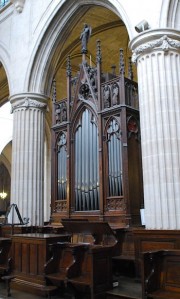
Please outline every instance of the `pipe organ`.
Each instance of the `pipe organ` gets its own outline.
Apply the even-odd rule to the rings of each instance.
[[[101,48],[100,41],[98,41],[96,57],[97,65],[93,67],[87,64],[85,53],[82,54],[82,62],[78,75],[72,78],[70,56],[67,60],[67,98],[62,100],[56,99],[56,92],[55,79],[53,82],[53,114],[52,137],[52,222],[60,222],[63,218],[82,219],[86,219],[94,221],[107,221],[112,224],[123,227],[140,224],[140,209],[143,205],[140,135],[138,101],[138,87],[136,82],[132,80],[132,72],[129,73],[129,79],[124,76],[124,66],[123,49],[120,50],[119,63],[120,67],[119,74],[106,74],[102,73],[101,64]]]

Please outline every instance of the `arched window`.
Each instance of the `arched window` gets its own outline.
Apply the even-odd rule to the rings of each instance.
[[[95,120],[94,116],[90,110],[85,109],[82,114],[81,118],[78,123],[75,134],[75,210],[80,211],[99,210],[99,173],[98,150],[98,129]]]

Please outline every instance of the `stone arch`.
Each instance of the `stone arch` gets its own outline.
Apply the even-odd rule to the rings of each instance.
[[[80,1],[73,0],[69,6],[69,1],[64,1],[62,5],[60,2],[56,8],[56,14],[52,14],[53,16],[46,28],[44,35],[39,36],[34,52],[31,58],[31,62],[27,74],[26,86],[28,91],[33,92],[43,93],[49,95],[51,86],[49,84],[52,80],[54,74],[53,73],[57,63],[59,52],[58,45],[62,43],[67,38],[68,34],[73,26],[75,21],[75,16],[80,18],[83,11],[86,7],[90,5],[94,5],[101,6],[110,10],[116,14],[123,21],[125,25],[130,38],[131,39],[133,35],[133,29],[130,21],[123,6],[118,1],[115,7],[110,0],[95,0],[97,1],[88,0],[85,5],[83,0],[78,0]],[[47,82],[47,71],[48,73],[48,82]]]
[[[9,53],[6,48],[4,44],[1,41],[0,44],[0,66],[2,66],[6,74],[7,81],[8,83],[9,90],[11,89],[10,74],[10,68],[9,70],[10,64],[10,57]]]
[[[162,6],[160,15],[159,22],[160,27],[167,27],[180,30],[179,29],[180,25],[180,1],[178,0],[170,1],[172,0],[163,0],[162,2]]]

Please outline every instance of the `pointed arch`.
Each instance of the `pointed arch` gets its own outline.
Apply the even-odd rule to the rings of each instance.
[[[180,16],[180,1],[178,0],[170,1],[172,0],[163,0],[162,2],[162,6],[159,19],[159,23],[160,27],[167,27],[180,30],[179,29],[180,25],[180,20],[179,22]]]
[[[130,39],[133,35],[133,31],[131,23],[129,19],[125,10],[120,2],[116,0],[116,5],[113,5],[112,1],[106,0],[86,1],[86,3],[82,0],[78,1],[74,0],[69,3],[69,1],[62,1],[55,7],[53,12],[52,17],[45,25],[46,30],[43,30],[43,34],[39,36],[31,58],[31,61],[27,72],[26,79],[26,87],[28,91],[39,92],[49,95],[50,93],[51,84],[58,61],[59,54],[61,50],[59,45],[63,45],[64,42],[67,38],[75,24],[77,23],[88,8],[96,5],[101,6],[110,10],[122,19],[127,29]],[[47,78],[47,72],[48,74],[48,81]]]

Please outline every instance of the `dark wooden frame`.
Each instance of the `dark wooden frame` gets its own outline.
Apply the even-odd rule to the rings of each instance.
[[[60,222],[62,218],[87,219],[95,221],[107,221],[120,227],[125,227],[140,224],[140,210],[143,206],[143,192],[142,175],[141,154],[140,137],[139,114],[138,108],[134,106],[133,102],[135,98],[133,93],[138,93],[138,87],[136,82],[124,77],[124,64],[121,49],[120,56],[120,73],[117,77],[114,74],[102,75],[101,66],[101,52],[99,40],[97,46],[97,64],[95,69],[87,65],[84,53],[80,70],[80,74],[76,86],[75,94],[72,94],[72,83],[70,59],[68,56],[67,67],[67,99],[60,101],[56,99],[56,92],[54,89],[53,98],[53,106],[52,147],[52,196],[51,209],[53,222]],[[100,188],[99,193],[100,203],[100,207],[98,211],[87,211],[79,212],[75,210],[73,191],[74,181],[74,148],[73,139],[74,125],[78,120],[78,115],[83,107],[87,107],[92,110],[97,119],[99,136],[99,184]],[[123,195],[118,198],[109,198],[107,195],[107,155],[105,135],[105,128],[107,121],[112,117],[116,117],[120,118],[120,122],[122,146],[123,180]],[[57,202],[57,172],[56,145],[58,136],[63,130],[67,135],[67,201]],[[112,93],[113,84],[119,87],[117,101],[116,105],[112,105],[112,97],[108,108],[104,106],[103,89],[107,83]],[[78,94],[82,85],[82,80],[86,76],[86,82],[90,91],[90,98],[81,101]],[[62,120],[62,113],[61,106],[64,100],[67,108],[66,113],[67,118]],[[128,121],[133,118],[136,123],[135,129],[132,125],[129,130]],[[93,83],[91,85],[90,75],[91,70],[95,72]]]

